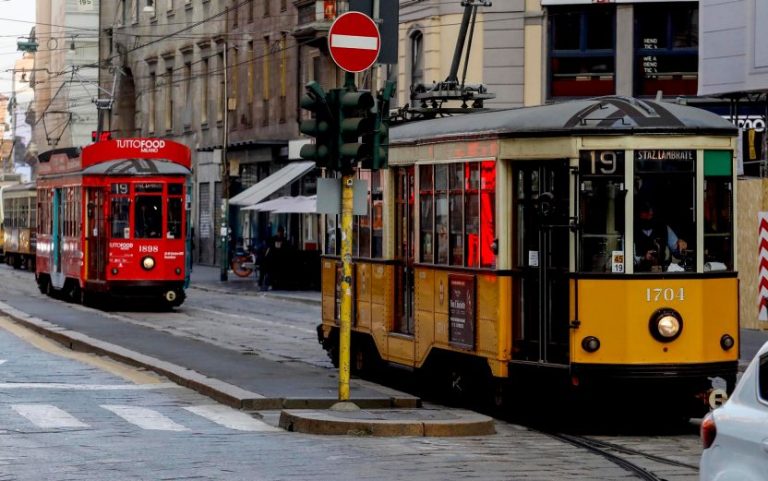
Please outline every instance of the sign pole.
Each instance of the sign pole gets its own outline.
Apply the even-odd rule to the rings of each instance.
[[[340,325],[339,354],[339,401],[348,401],[350,397],[350,389],[349,384],[350,376],[351,338],[352,310],[352,278],[353,212],[354,194],[353,190],[354,180],[354,169],[343,173],[342,182],[341,247],[342,271],[341,288]],[[345,72],[345,88],[349,89],[354,88],[355,77],[354,73]]]

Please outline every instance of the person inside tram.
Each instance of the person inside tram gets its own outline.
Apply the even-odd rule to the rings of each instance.
[[[136,212],[136,238],[160,238],[162,230],[162,223],[158,204],[149,199],[141,199],[137,201],[138,208]]]
[[[639,206],[635,223],[634,240],[635,272],[660,272],[671,263],[671,255],[680,260],[688,247],[687,242],[678,236],[671,227],[657,219],[654,214],[654,209],[651,203],[647,201],[642,201]],[[683,270],[681,267],[673,270]]]

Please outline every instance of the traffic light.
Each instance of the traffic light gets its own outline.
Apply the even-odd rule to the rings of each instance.
[[[389,105],[392,94],[394,93],[395,83],[389,80],[385,87],[377,96],[375,119],[374,129],[372,133],[364,137],[364,143],[371,145],[370,150],[370,156],[363,159],[363,168],[377,170],[388,167],[389,132]]]
[[[314,144],[308,144],[301,147],[300,158],[314,161],[317,167],[336,169],[335,160],[338,156],[337,151],[337,144],[338,136],[336,124],[333,117],[336,110],[335,92],[325,93],[320,85],[313,80],[306,85],[306,93],[301,99],[301,107],[313,113],[313,118],[302,120],[299,127],[299,131],[314,138]]]
[[[350,172],[357,162],[369,157],[372,153],[372,145],[360,141],[360,138],[371,134],[375,127],[375,120],[370,111],[374,104],[372,93],[366,91],[340,90],[338,94],[339,98],[340,123],[339,134],[339,170],[346,173]]]

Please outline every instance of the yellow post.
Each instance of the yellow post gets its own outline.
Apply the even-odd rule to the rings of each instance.
[[[345,174],[342,178],[341,252],[342,266],[341,293],[339,355],[339,401],[348,401],[350,394],[349,382],[350,378],[350,357],[352,310],[352,238],[353,232],[352,228],[353,200],[354,196],[353,192],[354,174]]]

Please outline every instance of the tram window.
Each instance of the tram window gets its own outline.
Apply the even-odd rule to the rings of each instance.
[[[732,177],[733,171],[731,153],[727,151],[706,151],[704,162],[704,271],[733,270],[733,206]]]
[[[175,197],[168,199],[167,226],[167,238],[172,239],[182,239],[182,199]]]
[[[583,272],[603,272],[624,273],[624,264],[613,257],[623,258],[625,228],[624,151],[582,151],[580,155],[579,173],[580,171],[579,198],[580,244],[579,270]]]
[[[130,199],[126,197],[115,197],[111,199],[111,238],[124,239],[130,237],[129,223]]]
[[[162,196],[151,196],[139,196],[136,198],[134,214],[135,230],[135,238],[162,238]]]
[[[493,268],[495,264],[495,161],[429,165],[420,166],[419,175],[420,262],[471,267]]]
[[[420,166],[419,175],[420,181],[420,250],[421,254],[420,261],[426,263],[434,263],[433,241],[434,221],[434,198],[432,189],[433,183],[433,168],[430,164],[426,166]]]
[[[171,195],[182,195],[183,191],[183,184],[177,183],[179,184],[173,183],[175,184],[168,184],[168,194]]]
[[[683,150],[635,151],[635,181],[634,258],[636,272],[679,272],[695,270],[696,235],[695,216],[695,168],[696,152]]]
[[[449,166],[450,178],[449,211],[450,243],[450,264],[460,266],[464,265],[464,244],[463,240],[464,228],[464,212],[463,193],[462,189],[464,164],[452,164]]]

